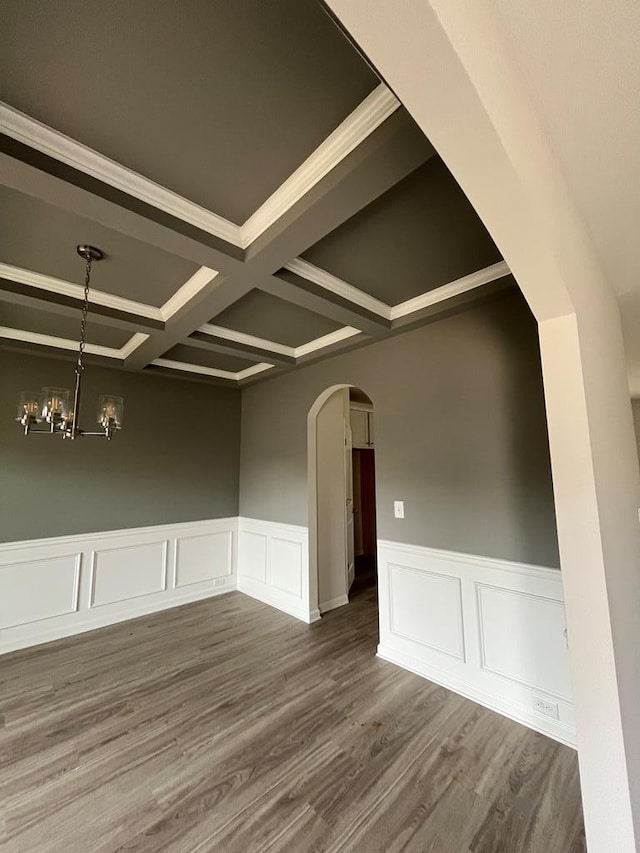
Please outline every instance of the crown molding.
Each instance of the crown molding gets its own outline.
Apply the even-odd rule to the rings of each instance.
[[[510,274],[510,269],[504,260],[495,264],[477,271],[439,287],[392,307],[390,319],[394,320],[404,317],[422,309],[446,300],[506,276]]]
[[[347,326],[295,348],[295,355],[297,359],[313,352],[321,350],[343,341],[351,337],[361,334],[360,330],[353,327]]]
[[[265,362],[256,364],[237,373],[236,376],[237,380],[240,381],[247,378],[270,369],[274,367],[274,365]]]
[[[0,131],[18,141],[105,183],[221,239],[241,247],[241,230],[238,226],[124,166],[0,101]]]
[[[356,108],[315,150],[300,166],[249,218],[241,227],[241,244],[245,249],[272,225],[303,196],[370,135],[378,127],[398,109],[400,102],[382,82]]]
[[[78,341],[71,340],[43,334],[31,332],[23,330],[5,327],[0,327],[0,338],[8,339],[66,350],[78,350]],[[114,359],[122,359],[121,349],[100,346],[86,343],[84,352]]]
[[[12,340],[71,351],[77,351],[79,345],[78,341],[9,327],[0,327],[0,338]],[[120,349],[86,343],[84,349],[86,353],[119,360],[123,360],[128,356],[150,336],[143,333],[135,333]]]
[[[510,269],[504,260],[453,281],[394,306],[390,306],[301,258],[296,258],[285,266],[285,269],[359,306],[390,320],[398,319],[486,284],[510,274]]]
[[[73,298],[82,301],[84,297],[84,287],[80,285],[28,270],[6,264],[0,262],[0,277],[39,289]],[[160,321],[164,320],[162,309],[103,292],[92,288],[89,294],[89,302],[94,304],[151,319]]]
[[[119,351],[119,357],[123,360],[130,356],[137,348],[149,338],[149,335],[144,333],[135,333],[123,347]]]
[[[212,324],[204,324],[198,331],[215,337],[277,354],[298,358],[315,351],[323,349],[356,335],[361,334],[360,330],[353,327],[343,327],[333,332],[296,347],[288,346],[233,330],[225,327],[216,326]]]
[[[265,202],[240,226],[191,201],[0,101],[0,132],[67,165],[223,240],[238,247],[245,249],[272,225],[389,117],[400,106],[400,102],[384,84],[380,84],[315,150]]]
[[[171,360],[162,358],[158,358],[150,363],[156,366],[179,371],[192,373],[237,381],[244,379],[256,374],[272,368],[273,364],[263,363],[257,364],[238,372],[227,371],[195,364]]]
[[[391,319],[391,307],[385,303],[375,298],[322,269],[298,257],[285,265],[285,269],[300,277],[305,279],[371,312],[388,320]]]
[[[89,302],[97,305],[151,319],[166,322],[195,296],[204,287],[217,276],[218,272],[202,266],[159,308],[122,297],[100,291],[92,288],[89,293]],[[73,298],[82,301],[84,297],[84,289],[81,285],[6,264],[0,263],[0,277],[42,290]]]
[[[201,267],[172,295],[162,306],[159,310],[161,315],[162,320],[167,321],[193,298],[211,281],[218,275],[217,271],[205,267]]]
[[[295,348],[288,346],[269,340],[213,324],[205,324],[197,330],[208,335],[232,342],[238,343],[258,349],[267,351],[277,354],[291,357],[295,357],[296,353]]]

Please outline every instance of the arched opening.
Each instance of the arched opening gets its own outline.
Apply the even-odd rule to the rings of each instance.
[[[332,386],[319,395],[308,413],[309,561],[310,612],[316,616],[345,605],[356,595],[367,595],[374,599],[377,582],[376,559],[376,529],[374,407],[368,395],[359,388],[345,384]]]

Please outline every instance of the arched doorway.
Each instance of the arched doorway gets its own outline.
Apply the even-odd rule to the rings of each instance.
[[[376,534],[374,416],[373,403],[365,392],[353,386],[343,384],[332,386],[319,395],[308,413],[309,556],[310,611],[317,615],[348,604],[351,596],[376,586]]]

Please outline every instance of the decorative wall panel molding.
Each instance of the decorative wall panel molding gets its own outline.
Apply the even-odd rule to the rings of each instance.
[[[168,539],[160,541],[130,545],[123,547],[109,547],[91,552],[89,606],[93,608],[152,594],[166,590],[167,580],[167,563]]]
[[[412,671],[567,744],[575,746],[575,725],[570,681],[561,574],[557,570],[379,540],[378,555],[380,623],[379,656]]]
[[[437,572],[418,570],[414,568],[389,563],[389,622],[392,633],[464,662],[464,630],[462,616],[462,591],[460,578]]]
[[[179,588],[208,582],[212,580],[231,578],[234,573],[234,557],[233,550],[234,542],[233,529],[189,535],[184,535],[177,539],[174,555],[174,587]]]
[[[238,545],[238,590],[306,622],[312,622],[321,617],[318,611],[309,610],[308,531],[306,527],[282,524],[240,517],[239,522]]]
[[[74,613],[78,610],[80,573],[82,554],[78,552],[54,555],[47,554],[46,549],[33,551],[33,557],[17,555],[15,560],[0,563],[0,634],[6,629]]]
[[[235,589],[236,574],[237,517],[196,522],[0,544],[0,653],[38,644]]]
[[[321,617],[318,610],[311,610],[307,528],[241,517],[12,543],[0,544],[0,653],[26,647],[236,589],[309,624]],[[570,683],[561,576],[557,570],[385,541],[378,541],[380,632],[378,655],[567,744],[575,745],[575,728]],[[330,605],[348,605],[348,599]]]

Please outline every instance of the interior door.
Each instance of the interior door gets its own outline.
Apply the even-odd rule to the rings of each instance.
[[[350,424],[345,420],[344,425],[344,433],[345,439],[344,443],[345,487],[345,519],[347,563],[346,567],[347,579],[347,590],[351,589],[355,576],[354,518],[353,485],[352,452],[352,432]]]

